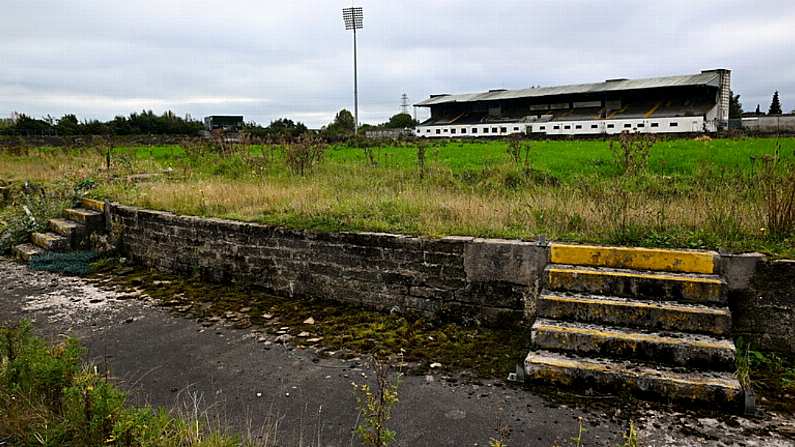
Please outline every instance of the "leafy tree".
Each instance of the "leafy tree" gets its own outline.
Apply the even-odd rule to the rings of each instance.
[[[61,135],[105,135],[109,134],[118,135],[149,134],[196,135],[203,127],[201,122],[176,116],[173,112],[168,111],[161,115],[157,115],[150,111],[143,111],[139,113],[132,113],[128,117],[118,116],[108,122],[96,120],[88,120],[81,123],[74,114],[67,114],[55,121],[50,115],[42,119],[33,119],[26,115],[20,115],[15,123],[7,122],[5,128],[0,127],[0,132],[5,134],[31,136],[56,134]]]
[[[341,130],[353,132],[355,129],[355,119],[351,112],[343,108],[335,117],[333,125],[337,127]]]
[[[7,118],[0,118],[0,132],[1,134],[3,130],[13,127],[13,122],[11,119]]]
[[[782,110],[778,91],[775,91],[770,105],[768,115],[782,115]]]
[[[765,115],[761,112],[760,105],[758,104],[754,112],[756,116],[758,116]]]
[[[415,127],[419,123],[411,117],[411,115],[404,113],[400,113],[391,117],[384,127],[392,129],[400,129],[411,128]]]
[[[116,116],[112,121],[108,122],[108,125],[112,134],[117,135],[129,135],[133,133],[132,128],[127,118],[123,116]]]
[[[81,133],[80,124],[77,118],[74,114],[67,114],[58,120],[56,124],[56,130],[59,135],[77,135]]]
[[[371,124],[365,123],[360,125],[359,129],[359,133],[362,134],[366,133],[367,131],[380,129],[379,128],[382,126],[376,126]]]
[[[45,120],[35,119],[24,114],[20,114],[13,128],[9,129],[12,134],[28,136],[49,135],[53,133],[53,126]]]
[[[740,119],[743,113],[742,105],[740,101],[740,95],[736,95],[732,92],[730,92],[729,117],[731,119]]]
[[[111,127],[106,123],[102,122],[98,120],[87,120],[81,125],[82,129],[82,133],[85,135],[106,135],[111,133]]]
[[[326,137],[334,139],[335,138],[342,138],[350,136],[354,133],[355,125],[355,120],[351,112],[343,108],[335,117],[334,121],[323,129],[323,133]]]
[[[293,139],[306,133],[308,129],[302,122],[294,122],[291,120],[286,118],[282,118],[271,122],[267,129],[270,135],[277,138],[284,138]]]
[[[301,122],[295,122],[287,118],[281,118],[271,122],[268,126],[264,127],[254,122],[244,123],[243,130],[250,135],[259,137],[269,138],[273,140],[288,140],[292,141],[308,132],[308,128]]]

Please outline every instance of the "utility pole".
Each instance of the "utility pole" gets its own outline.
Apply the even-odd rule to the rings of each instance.
[[[346,30],[353,30],[353,45],[354,67],[354,115],[355,121],[354,134],[358,134],[359,121],[358,116],[358,72],[357,49],[357,29],[363,29],[363,9],[360,7],[351,7],[342,9]]]

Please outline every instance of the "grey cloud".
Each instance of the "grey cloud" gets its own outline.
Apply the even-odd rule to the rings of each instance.
[[[5,0],[0,18],[0,116],[16,110],[36,115],[76,112],[85,117],[108,118],[144,108],[170,109],[180,114],[241,113],[261,123],[287,115],[317,128],[330,120],[339,108],[352,108],[351,36],[342,26],[340,10],[350,2],[294,0],[169,1]],[[396,2],[365,0],[359,3],[365,8],[365,29],[360,35],[360,80],[362,121],[379,123],[398,111],[401,92],[417,101],[432,93],[476,91],[496,87],[510,88],[596,81],[611,77],[640,77],[694,72],[704,68],[726,67],[734,69],[734,90],[741,94],[745,109],[752,110],[758,102],[766,110],[773,90],[780,89],[785,109],[795,108],[795,63],[790,47],[795,38],[795,10],[789,1],[744,2],[723,0],[639,2],[627,1],[501,1],[407,0]]]

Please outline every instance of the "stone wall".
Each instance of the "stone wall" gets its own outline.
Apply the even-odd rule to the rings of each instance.
[[[532,319],[534,298],[547,260],[547,246],[533,242],[489,240],[466,237],[451,237],[432,239],[377,233],[320,233],[219,219],[190,217],[111,204],[108,208],[111,229],[127,256],[145,265],[177,273],[198,273],[204,278],[218,282],[243,282],[257,285],[276,295],[326,299],[356,303],[378,309],[398,308],[402,312],[414,312],[459,321],[477,321],[494,324],[523,318],[527,312]]]
[[[758,349],[795,353],[795,261],[781,260],[773,261],[760,259],[755,264],[746,287],[729,290],[729,301],[733,316],[733,332],[735,336],[740,336],[749,341]]]
[[[521,319],[532,321],[535,317],[535,303],[549,256],[548,246],[544,243],[464,237],[433,239],[378,233],[321,233],[211,218],[200,218],[110,204],[105,208],[109,227],[127,255],[139,263],[166,271],[200,275],[209,281],[254,284],[278,296],[315,298],[355,303],[382,310],[397,309],[460,322],[478,321],[491,325]],[[757,254],[738,255],[724,254],[720,260],[720,271],[727,283],[733,318],[733,333],[752,342],[758,349],[795,352],[795,261],[770,261]]]

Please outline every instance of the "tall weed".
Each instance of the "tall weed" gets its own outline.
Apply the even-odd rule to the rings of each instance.
[[[615,160],[619,165],[624,175],[637,175],[646,171],[651,154],[651,150],[656,142],[656,137],[652,134],[646,134],[623,132],[618,136],[617,141],[611,140],[609,146]]]
[[[297,175],[304,176],[318,163],[322,160],[327,147],[324,141],[309,134],[305,134],[300,137],[294,142],[287,144],[285,148],[285,162],[292,173]]]
[[[778,238],[784,238],[795,232],[795,161],[791,158],[786,158],[782,155],[780,144],[772,155],[765,155],[754,159],[754,165],[757,183],[766,209],[768,230],[771,236]]]

